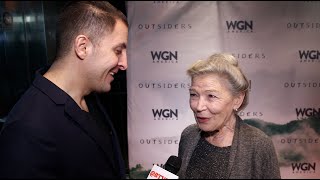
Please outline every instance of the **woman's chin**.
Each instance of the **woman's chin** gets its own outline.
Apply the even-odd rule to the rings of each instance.
[[[203,131],[206,132],[210,132],[216,130],[214,129],[213,128],[208,126],[209,125],[202,124],[198,124],[199,128]]]

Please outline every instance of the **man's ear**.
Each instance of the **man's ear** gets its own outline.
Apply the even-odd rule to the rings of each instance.
[[[83,35],[79,35],[75,38],[74,45],[74,49],[77,56],[82,60],[84,60],[88,54],[89,47],[90,41],[87,36]]]

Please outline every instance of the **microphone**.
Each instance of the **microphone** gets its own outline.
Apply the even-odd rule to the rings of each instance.
[[[171,155],[173,156],[170,156],[166,163],[165,162],[164,168],[168,171],[174,174],[178,174],[177,173],[180,169],[182,161],[181,158]]]
[[[148,179],[178,179],[178,177],[176,174],[179,170],[181,166],[181,158],[180,158],[176,156],[170,156],[164,166],[165,169],[161,168],[160,166],[154,165],[149,174],[147,178]]]

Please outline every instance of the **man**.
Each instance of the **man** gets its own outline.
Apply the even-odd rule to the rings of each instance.
[[[114,79],[114,75],[120,70],[126,70],[127,66],[126,48],[128,35],[128,24],[124,15],[110,4],[104,1],[95,2],[75,1],[66,5],[59,16],[57,27],[57,52],[55,61],[49,68],[40,70],[31,86],[13,108],[9,114],[0,135],[0,178],[88,178],[125,178],[125,172],[124,165],[116,134],[111,122],[94,92],[108,92],[111,88],[110,84]]]

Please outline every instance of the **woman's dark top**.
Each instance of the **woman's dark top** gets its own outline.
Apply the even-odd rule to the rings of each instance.
[[[201,137],[193,153],[186,171],[186,178],[189,179],[226,179],[226,172],[228,168],[229,156],[231,148],[231,146],[225,147],[218,147],[211,144],[207,141],[206,141],[204,137]]]

